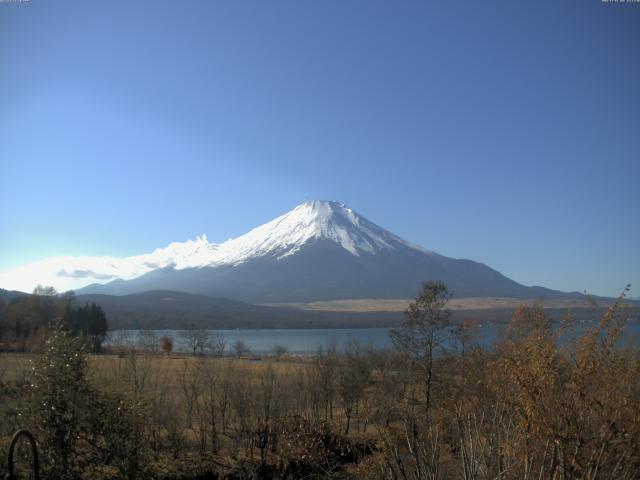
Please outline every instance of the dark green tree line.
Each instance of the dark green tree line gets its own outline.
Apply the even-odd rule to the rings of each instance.
[[[101,307],[94,303],[83,305],[77,305],[73,292],[58,294],[53,288],[37,286],[32,295],[13,299],[7,302],[0,303],[0,350],[19,351],[31,351],[43,346],[53,325],[59,325],[85,340],[93,352],[99,352],[107,332],[108,326],[106,315]]]

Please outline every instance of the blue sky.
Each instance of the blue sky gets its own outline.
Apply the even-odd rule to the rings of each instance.
[[[0,4],[0,272],[52,255],[133,255],[205,232],[211,241],[223,241],[267,221],[309,198],[339,200],[394,233],[445,255],[482,261],[521,283],[614,295],[629,282],[640,288],[640,91],[640,4],[607,4],[598,0],[515,2],[239,1],[33,1]]]

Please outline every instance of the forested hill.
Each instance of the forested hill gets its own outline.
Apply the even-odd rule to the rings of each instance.
[[[18,291],[9,290],[1,289],[0,287],[0,301],[2,301],[7,302],[13,300],[15,298],[19,298],[29,296],[26,293]]]

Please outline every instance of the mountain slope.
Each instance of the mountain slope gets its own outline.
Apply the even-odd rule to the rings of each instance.
[[[291,211],[239,237],[220,244],[209,244],[204,237],[188,244],[174,244],[174,250],[180,250],[180,262],[172,263],[165,261],[156,268],[134,278],[118,279],[106,284],[94,284],[82,289],[78,293],[100,293],[121,295],[152,290],[172,290],[225,297],[255,303],[298,302],[353,298],[409,298],[415,296],[422,282],[431,279],[445,281],[454,295],[460,297],[483,296],[546,298],[571,295],[538,287],[523,286],[485,265],[469,260],[449,258],[413,245],[367,220],[344,205],[335,202],[313,201],[300,205]],[[166,249],[155,252],[163,252],[163,260],[167,258]]]

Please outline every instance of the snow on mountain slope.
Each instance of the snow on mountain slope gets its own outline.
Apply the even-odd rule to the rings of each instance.
[[[343,204],[317,200],[301,204],[289,212],[237,238],[223,243],[211,260],[210,266],[228,265],[241,263],[251,258],[268,255],[276,255],[279,259],[294,254],[311,239],[324,238],[339,244],[350,253],[357,256],[361,253],[374,254],[381,250],[392,250],[400,247],[418,248],[365,219]]]
[[[318,200],[303,203],[287,213],[235,239],[231,239],[221,244],[210,243],[204,235],[185,242],[176,242],[147,254],[122,258],[110,257],[52,257],[6,272],[0,272],[0,288],[30,291],[38,284],[51,285],[60,290],[76,289],[97,282],[102,283],[117,279],[130,280],[155,270],[172,267],[177,270],[210,266],[240,265],[250,259],[265,256],[274,256],[279,259],[295,254],[308,242],[315,239],[324,238],[339,245],[354,256],[408,248],[426,252],[370,222],[343,204]]]
[[[174,242],[164,248],[158,248],[151,253],[121,258],[106,256],[97,257],[83,256],[66,256],[52,257],[5,272],[0,272],[0,288],[8,288],[29,292],[38,284],[53,286],[60,291],[75,289],[97,282],[102,283],[117,279],[129,280],[154,270],[169,267],[180,269],[203,265],[210,261],[219,245],[208,242],[205,235],[183,242]]]

